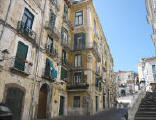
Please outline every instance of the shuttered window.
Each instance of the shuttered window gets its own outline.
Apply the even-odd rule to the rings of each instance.
[[[51,26],[55,26],[56,16],[53,12],[54,11],[50,10],[50,22]]]
[[[16,56],[16,58],[15,62],[14,67],[22,71],[24,71],[25,67],[25,64],[24,59],[25,61],[27,57],[28,47],[28,46],[23,43],[20,41],[19,40],[18,44]]]
[[[68,76],[68,71],[62,67],[61,68],[61,80],[67,80]]]
[[[85,48],[86,34],[84,33],[77,33],[79,34],[75,34],[74,37],[74,49],[76,50],[85,49]]]

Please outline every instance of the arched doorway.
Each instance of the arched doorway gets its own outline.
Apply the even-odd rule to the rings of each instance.
[[[12,88],[7,88],[6,95],[5,103],[8,107],[9,105],[9,107],[13,113],[13,120],[20,120],[21,119],[22,107],[23,103],[24,93],[21,89],[14,87],[10,87]]]
[[[43,84],[41,88],[40,89],[39,96],[38,107],[38,111],[37,118],[41,119],[45,119],[47,116],[46,112],[47,114],[47,100],[48,92],[48,88],[47,84]]]

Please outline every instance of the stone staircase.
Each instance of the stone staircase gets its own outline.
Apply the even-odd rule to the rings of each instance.
[[[147,92],[145,96],[142,100],[138,110],[135,116],[135,119],[133,120],[156,120],[156,92]]]

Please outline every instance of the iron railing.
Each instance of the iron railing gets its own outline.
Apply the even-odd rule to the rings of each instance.
[[[61,35],[61,34],[55,26],[56,25],[53,25],[50,21],[46,21],[45,26],[46,29],[49,30],[50,33],[55,37],[59,39]]]
[[[18,32],[25,36],[26,37],[32,40],[31,42],[36,42],[36,35],[37,37],[36,32],[33,31],[33,30],[26,26],[24,22],[20,21],[18,21],[18,25],[17,28]]]

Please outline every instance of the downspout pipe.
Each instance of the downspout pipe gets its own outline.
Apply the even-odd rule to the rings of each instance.
[[[6,23],[7,25],[7,21],[9,14],[10,10],[13,0],[10,0],[10,1],[7,11],[4,22],[0,36],[0,42],[1,40],[5,29]]]
[[[43,29],[45,18],[44,20],[45,12],[45,11],[47,0],[45,0],[43,11],[41,8],[42,19],[41,28],[40,32],[41,30],[39,40],[39,45],[36,49],[36,53],[37,53],[36,57],[36,61],[35,72],[34,79],[33,84],[34,82],[33,87],[32,95],[30,109],[29,116],[30,114],[30,120],[33,120],[34,116],[33,115],[34,110],[33,112],[33,106],[35,102],[36,88],[37,78],[38,74],[39,60],[40,62],[39,57],[40,59],[39,55],[40,57],[41,44],[43,37],[43,30],[45,29]]]

